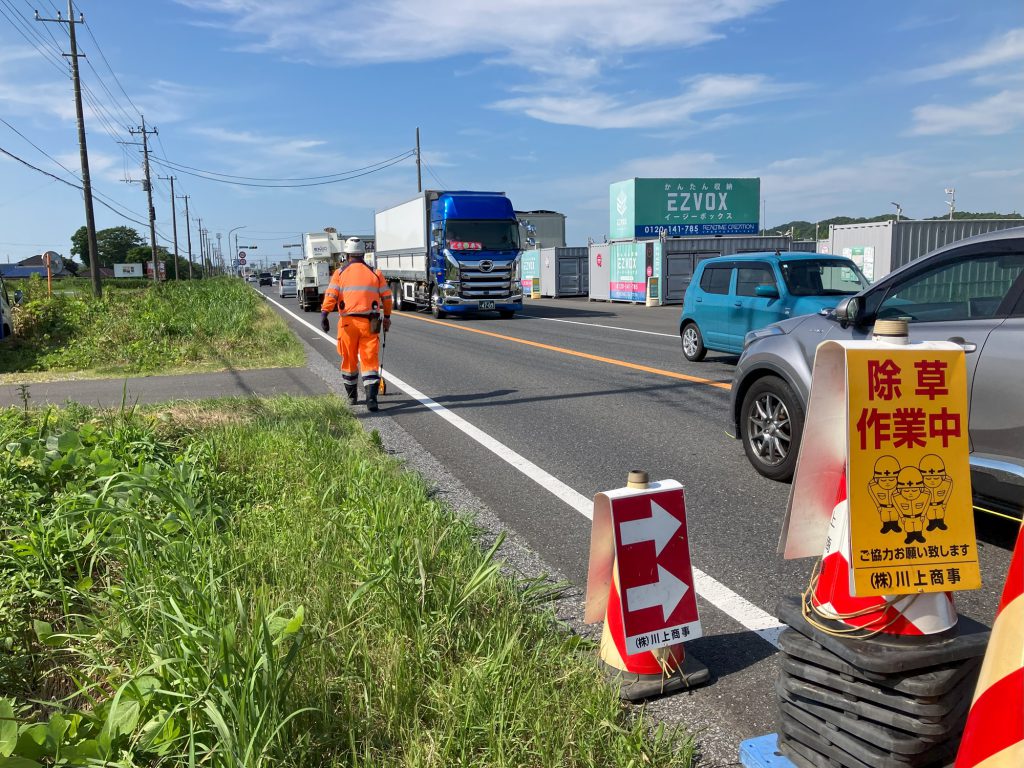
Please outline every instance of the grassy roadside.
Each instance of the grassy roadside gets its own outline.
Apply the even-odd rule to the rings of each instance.
[[[0,767],[11,753],[33,761],[128,765],[577,766],[690,765],[690,744],[627,714],[596,672],[591,645],[559,629],[545,607],[551,591],[541,583],[515,583],[502,576],[492,553],[480,552],[473,527],[433,500],[419,478],[401,472],[358,427],[338,399],[274,399],[184,404],[135,414],[0,410],[0,508],[6,509],[0,541],[0,692]]]
[[[37,279],[22,284],[26,299],[15,311],[15,336],[0,343],[0,383],[66,378],[162,374],[301,365],[304,361],[303,351],[285,324],[250,287],[236,279],[220,278],[211,280],[172,282],[155,285],[133,281],[124,287],[108,282],[102,300],[94,300],[83,283],[58,284],[52,297],[47,297],[45,282]]]

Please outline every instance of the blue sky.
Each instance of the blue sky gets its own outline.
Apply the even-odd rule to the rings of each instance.
[[[958,210],[1024,211],[1024,7],[1019,0],[888,2],[692,0],[380,0],[352,3],[335,0],[83,0],[87,26],[77,29],[82,51],[92,171],[96,189],[133,217],[145,221],[145,194],[122,179],[142,177],[137,147],[122,147],[141,112],[160,132],[153,151],[181,166],[247,177],[290,178],[343,173],[411,150],[417,125],[422,133],[425,187],[504,190],[518,209],[550,208],[567,214],[570,245],[607,233],[608,183],[633,176],[760,176],[769,227],[790,220],[884,213],[899,201],[908,217],[943,214],[946,187],[955,186]],[[347,183],[292,189],[243,187],[214,182],[176,171],[176,192],[189,194],[191,210],[213,234],[241,227],[242,240],[259,245],[259,255],[284,257],[283,244],[330,224],[343,232],[372,232],[373,211],[415,195],[414,161],[407,161]],[[0,147],[62,178],[74,178],[41,151],[79,173],[71,84],[55,51],[68,40],[63,27],[32,21],[33,7],[50,16],[67,4],[45,0],[0,0],[0,116],[40,149],[0,122]],[[52,249],[67,254],[70,234],[85,221],[80,193],[0,155],[0,262]],[[168,186],[160,180],[154,196],[162,245],[172,234]],[[128,223],[101,205],[96,207],[99,228]],[[184,250],[184,210],[179,211],[179,239]]]

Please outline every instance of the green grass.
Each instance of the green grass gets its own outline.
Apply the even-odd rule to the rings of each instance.
[[[594,646],[559,627],[548,608],[553,589],[540,581],[514,582],[501,574],[493,551],[480,550],[478,530],[433,499],[424,484],[381,453],[375,435],[364,435],[339,400],[275,398],[172,405],[141,413],[99,414],[79,407],[63,411],[0,410],[0,511],[0,692],[0,767],[8,754],[46,764],[264,766],[690,766],[692,743],[624,708],[596,671]]]
[[[154,285],[134,280],[124,287],[107,281],[103,298],[97,301],[89,294],[86,280],[57,283],[53,296],[47,297],[45,282],[34,278],[18,286],[25,290],[26,300],[15,311],[15,336],[0,343],[0,381],[135,375],[301,365],[304,360],[302,349],[284,323],[253,290],[237,279],[221,278],[212,280],[172,282]]]

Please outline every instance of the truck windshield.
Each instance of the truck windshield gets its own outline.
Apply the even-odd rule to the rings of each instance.
[[[456,251],[469,251],[474,250],[497,251],[519,250],[519,222],[498,221],[448,220],[446,227],[446,242],[448,249]]]
[[[792,296],[853,295],[868,287],[869,283],[853,262],[843,259],[802,260],[784,261],[780,263],[780,269]]]

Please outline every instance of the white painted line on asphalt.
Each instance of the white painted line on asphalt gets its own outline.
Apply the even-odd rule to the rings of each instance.
[[[535,464],[408,384],[388,371],[385,376],[389,384],[393,384],[523,474],[588,519],[592,519],[592,501]],[[778,638],[784,628],[777,618],[764,611],[698,568],[693,567],[694,586],[701,597],[746,628],[774,646],[779,647]],[[261,296],[309,328],[334,346],[336,339],[272,298],[260,292]]]
[[[386,377],[389,384],[393,384],[410,396],[451,424],[561,500],[591,520],[593,502],[535,464],[408,384],[395,376],[393,372],[387,370]],[[337,340],[276,301],[264,295],[266,299],[309,327],[316,333],[335,346]]]
[[[543,317],[522,312],[521,311],[519,316],[540,320],[593,327],[635,333],[673,338],[678,338],[678,334],[672,334],[660,332],[656,332],[605,325],[585,322]]]

